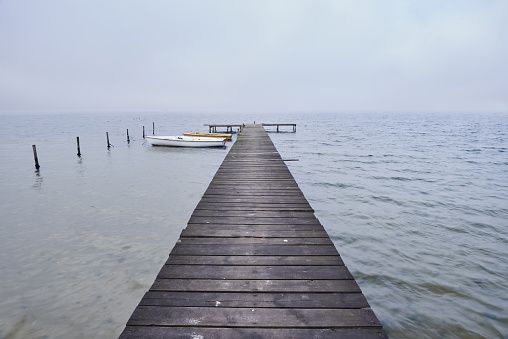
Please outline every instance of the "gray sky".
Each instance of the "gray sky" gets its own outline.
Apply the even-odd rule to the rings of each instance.
[[[0,0],[0,111],[47,110],[153,110],[211,112],[237,112],[452,111],[482,112],[489,111],[508,111],[508,0],[502,0],[289,0],[285,1],[273,0],[178,0]]]

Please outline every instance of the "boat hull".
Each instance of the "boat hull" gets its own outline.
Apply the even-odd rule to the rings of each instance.
[[[207,137],[220,138],[224,138],[229,141],[232,139],[232,135],[231,134],[221,133],[204,133],[196,132],[194,133],[183,133],[184,136],[197,137]]]
[[[158,146],[181,147],[224,147],[226,140],[222,138],[212,138],[180,136],[145,136],[146,140],[153,146]]]

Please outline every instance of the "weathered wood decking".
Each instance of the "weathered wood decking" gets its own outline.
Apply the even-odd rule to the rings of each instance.
[[[195,210],[151,288],[145,295],[129,320],[121,338],[145,338],[149,337],[172,338],[386,338],[385,332],[337,251],[264,129],[259,125],[247,125],[229,152]]]

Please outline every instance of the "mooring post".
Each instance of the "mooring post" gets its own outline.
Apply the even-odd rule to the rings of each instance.
[[[143,126],[143,138],[145,138],[145,126]]]
[[[106,132],[107,140],[107,145],[108,149],[109,149],[111,145],[110,146],[109,138],[109,134],[110,133]]]
[[[38,170],[40,168],[38,158],[36,149],[36,145],[32,145],[34,157],[35,163],[35,168]]]
[[[129,132],[127,128],[127,142],[130,143]]]
[[[79,137],[80,136],[76,137],[77,141],[77,156],[80,157],[81,155],[80,148],[80,144]]]

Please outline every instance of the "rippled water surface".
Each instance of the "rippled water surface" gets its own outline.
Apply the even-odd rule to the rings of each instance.
[[[205,123],[297,122],[297,133],[269,133],[283,158],[299,158],[287,164],[391,338],[508,338],[508,263],[508,116],[499,114],[373,114],[241,115],[117,113],[113,114],[84,114],[0,115],[0,249],[0,338],[117,338],[134,308],[151,284],[229,148],[223,149],[182,149],[151,147],[142,141],[142,125],[150,135],[154,121],[156,134],[174,135],[186,131],[206,131]],[[41,170],[34,169],[31,144],[37,144]],[[76,136],[80,137],[82,158],[76,156]],[[106,131],[114,147],[106,149]],[[127,144],[126,129],[134,140]]]

